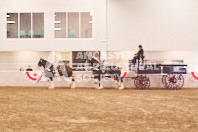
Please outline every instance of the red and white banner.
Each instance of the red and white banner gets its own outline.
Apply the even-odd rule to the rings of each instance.
[[[190,72],[190,74],[189,75],[192,80],[198,83],[198,72],[194,73],[196,72]]]
[[[43,71],[25,71],[25,73],[24,73],[26,78],[32,82],[35,83],[39,81],[42,77],[44,73]]]

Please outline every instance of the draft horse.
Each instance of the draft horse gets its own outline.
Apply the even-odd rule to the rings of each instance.
[[[70,88],[75,88],[75,81],[73,76],[71,75],[73,75],[73,71],[72,68],[64,64],[63,62],[58,65],[57,67],[45,59],[40,58],[39,63],[38,61],[38,66],[41,67],[45,68],[44,69],[45,76],[49,78],[50,80],[49,90],[50,89],[54,89],[54,86],[53,77],[55,77],[55,75],[63,76],[70,79]]]
[[[92,78],[93,82],[97,83],[97,80],[99,82],[98,89],[102,89],[104,88],[103,85],[103,78],[111,78],[118,82],[118,89],[124,89],[123,78],[121,76],[121,68],[116,66],[106,66],[102,65],[105,63],[99,61],[97,58],[93,57],[89,57],[88,60],[88,65],[92,67],[93,74]],[[94,81],[95,79],[96,81]]]

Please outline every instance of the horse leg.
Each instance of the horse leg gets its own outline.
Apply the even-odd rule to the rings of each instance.
[[[72,89],[76,88],[75,85],[75,81],[74,77],[70,77],[70,81],[69,84],[71,89],[72,87]]]
[[[117,89],[121,90],[124,89],[124,85],[122,77],[118,77],[119,84],[119,88]]]
[[[53,77],[50,77],[50,84],[48,88],[50,89],[54,89],[55,87],[54,86]]]
[[[100,78],[98,75],[98,88],[96,87],[98,90],[101,84],[100,79]]]
[[[104,88],[103,85],[102,79],[103,81],[103,79],[101,75],[100,74],[98,79],[99,81],[99,88],[97,89],[103,89]]]
[[[118,88],[121,87],[121,82],[119,78],[117,77],[116,76],[116,80],[118,84]]]
[[[98,80],[98,78],[96,78],[92,77],[92,83],[97,84]]]

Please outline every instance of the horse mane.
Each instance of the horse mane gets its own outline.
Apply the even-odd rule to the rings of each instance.
[[[47,62],[51,63],[51,61],[47,60],[49,59],[43,58],[39,58]]]

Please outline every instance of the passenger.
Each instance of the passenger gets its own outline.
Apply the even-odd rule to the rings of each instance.
[[[32,70],[31,65],[28,65],[28,69],[27,67],[26,71],[33,71],[33,68]]]
[[[135,65],[136,63],[136,59],[140,60],[140,57],[143,61],[144,54],[143,56],[144,52],[141,45],[139,45],[139,49],[138,53],[136,53],[132,61],[132,64]]]

